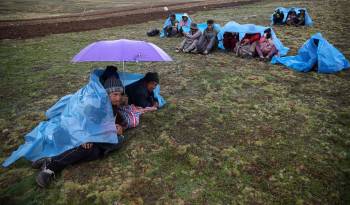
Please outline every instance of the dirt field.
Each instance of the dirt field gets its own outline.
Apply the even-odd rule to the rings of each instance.
[[[134,6],[115,8],[116,9],[103,10],[95,12],[74,14],[47,18],[43,18],[11,21],[0,21],[0,39],[30,38],[52,34],[72,32],[101,29],[117,26],[140,23],[158,19],[164,19],[170,12],[187,12],[191,14],[196,11],[201,11],[219,8],[239,6],[256,2],[260,0],[242,0],[238,1],[226,0],[221,0],[219,1],[195,1],[187,3],[182,3],[180,1],[176,3],[155,3],[154,5],[140,6],[137,2]],[[163,8],[165,5],[170,9],[166,13]]]

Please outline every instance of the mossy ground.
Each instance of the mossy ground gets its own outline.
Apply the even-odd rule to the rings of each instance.
[[[331,75],[293,72],[280,66],[254,60],[236,58],[231,54],[216,52],[207,56],[174,53],[174,49],[181,39],[146,38],[145,31],[162,24],[162,20],[147,23],[86,32],[62,34],[27,40],[4,40],[0,42],[0,85],[1,89],[0,113],[1,131],[0,159],[3,160],[24,141],[23,136],[44,119],[44,112],[62,96],[74,92],[86,83],[91,69],[105,64],[71,64],[70,59],[82,48],[91,42],[103,39],[133,38],[154,42],[173,57],[173,63],[127,63],[127,70],[133,72],[156,71],[160,73],[162,92],[168,103],[163,109],[143,116],[139,127],[126,133],[132,138],[123,149],[101,160],[66,168],[48,190],[37,188],[35,181],[36,171],[31,169],[29,161],[21,160],[7,169],[0,168],[0,204],[111,204],[115,202],[121,204],[349,204],[350,144],[350,72],[346,71]],[[272,1],[244,6],[196,13],[192,16],[198,23],[212,17],[222,25],[231,19],[241,23],[269,24],[269,16],[276,6],[294,6],[307,7],[315,23],[314,27],[278,27],[274,28],[281,41],[294,53],[313,33],[320,32],[350,59],[348,35],[350,31],[348,13],[349,1],[322,1]]]

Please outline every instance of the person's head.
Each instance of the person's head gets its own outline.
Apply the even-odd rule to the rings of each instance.
[[[196,23],[191,23],[190,28],[192,32],[194,32],[198,30],[198,27]]]
[[[146,85],[147,90],[151,92],[152,91],[154,90],[159,83],[159,76],[157,72],[150,72],[146,73],[146,74],[144,78]]]
[[[214,29],[214,20],[210,19],[208,20],[207,21],[207,28],[210,30]]]
[[[170,16],[170,20],[174,21],[175,19],[176,21],[176,15],[175,14],[171,14]]]
[[[182,17],[182,20],[185,22],[189,21],[188,20],[188,14],[186,13],[184,13]]]
[[[289,11],[289,15],[292,17],[296,17],[296,15],[297,15],[295,10],[293,9],[292,9]]]
[[[104,88],[105,88],[108,95],[113,106],[120,106],[122,103],[122,99],[124,92],[124,88],[121,81],[114,76],[110,76],[112,77],[107,78],[104,83]]]
[[[269,39],[270,37],[271,39],[271,28],[269,28],[265,30],[264,33],[265,38]]]

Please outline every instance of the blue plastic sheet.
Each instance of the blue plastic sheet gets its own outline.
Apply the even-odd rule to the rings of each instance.
[[[239,33],[239,37],[240,41],[248,32],[248,34],[259,33],[263,36],[264,31],[270,27],[266,27],[252,24],[242,24],[242,25],[234,21],[230,21],[224,26],[218,34],[219,44],[219,48],[224,49],[223,42],[223,36],[225,32],[234,32]],[[276,47],[280,56],[284,56],[288,54],[289,48],[285,47],[282,43],[277,37],[275,33],[271,27],[271,29],[271,33],[274,44]]]
[[[284,18],[283,22],[286,22],[287,18],[288,12],[293,9],[295,10],[297,14],[301,11],[299,10],[305,10],[305,25],[308,26],[312,26],[313,24],[312,18],[311,17],[308,12],[306,8],[295,8],[297,7],[289,8],[279,7],[275,9],[275,11],[279,9],[279,10],[283,12],[284,16]],[[273,13],[271,16],[271,25],[273,25]]]
[[[68,95],[62,98],[46,112],[47,121],[42,122],[28,134],[25,137],[25,144],[21,145],[17,150],[12,153],[10,157],[5,160],[2,165],[6,167],[10,165],[20,158],[25,157],[26,159],[34,161],[43,157],[49,157],[58,155],[63,152],[88,142],[113,143],[118,143],[117,134],[113,112],[110,100],[104,88],[100,83],[99,78],[102,74],[104,70],[95,70],[91,75],[89,83],[72,95]],[[120,78],[125,86],[144,77],[142,74],[119,73]],[[160,95],[160,87],[158,85],[154,92],[161,106],[165,105],[165,101]]]
[[[278,63],[282,64],[290,68],[300,72],[306,72],[310,71],[313,67],[317,66],[317,72],[322,73],[335,73],[350,67],[349,62],[339,50],[337,49],[325,39],[324,39],[320,33],[317,33],[304,43],[304,44],[299,50],[297,56],[276,57],[276,56],[272,59],[271,63],[275,64]],[[318,40],[318,47],[315,43],[315,39]]]
[[[169,25],[171,25],[170,17],[168,17],[165,21],[161,31],[160,33],[160,37],[163,37],[161,38],[165,37],[164,28]],[[182,15],[183,17],[184,13],[177,13],[174,15],[176,15],[176,19],[180,24],[181,19],[182,21]],[[185,26],[184,25],[183,30],[189,30],[189,26]],[[189,25],[191,24],[192,20],[189,16],[188,19]],[[180,29],[180,25],[178,25],[178,29]]]

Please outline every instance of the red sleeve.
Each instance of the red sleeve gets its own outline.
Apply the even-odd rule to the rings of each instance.
[[[250,40],[250,44],[255,42],[256,41],[260,40],[260,35],[261,34],[258,33],[254,34],[254,35],[250,37],[249,42]]]

